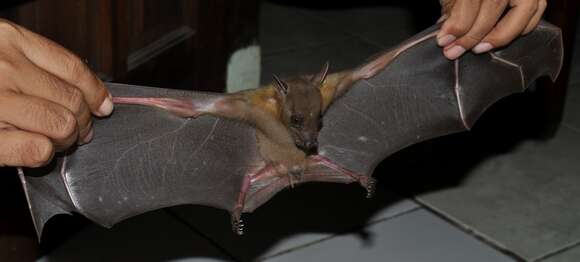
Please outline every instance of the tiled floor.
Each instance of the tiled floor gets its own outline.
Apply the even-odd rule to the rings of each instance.
[[[99,261],[122,260],[157,261],[224,261],[228,260],[305,261],[537,261],[580,261],[580,170],[580,63],[575,63],[570,84],[564,124],[554,138],[546,141],[495,138],[502,130],[462,135],[410,150],[410,153],[396,155],[376,172],[383,186],[373,200],[367,201],[361,189],[347,185],[308,185],[284,192],[253,214],[247,215],[248,234],[242,237],[233,236],[230,231],[228,217],[224,212],[209,208],[184,206],[149,213],[126,221],[109,230],[91,226],[41,261]],[[371,55],[412,35],[420,29],[406,7],[366,7],[332,10],[308,9],[265,3],[262,12],[261,40],[263,60],[262,82],[270,81],[271,74],[288,75],[317,70],[325,61],[330,60],[332,70],[339,70],[358,64]],[[439,144],[457,151],[442,154]],[[432,154],[442,155],[433,161]],[[576,54],[574,60],[580,62],[580,55]]]

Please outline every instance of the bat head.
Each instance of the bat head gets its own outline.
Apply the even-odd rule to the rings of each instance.
[[[328,70],[328,63],[326,63],[318,74],[310,76],[305,76],[282,80],[274,75],[274,84],[281,102],[281,121],[287,127],[294,139],[295,145],[307,153],[313,153],[318,147],[318,133],[322,126],[322,108],[323,102],[320,89],[326,77]]]

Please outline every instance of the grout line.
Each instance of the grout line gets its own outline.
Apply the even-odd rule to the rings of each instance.
[[[236,258],[233,254],[223,247],[216,241],[189,223],[179,215],[168,208],[164,208],[166,209],[163,209],[168,215],[172,217],[185,226],[193,233],[198,235],[207,241],[219,251],[225,255],[232,261],[240,261],[242,260]]]
[[[529,261],[534,262],[539,262],[546,259],[553,257],[580,246],[580,239],[576,241],[572,242],[564,246],[548,252],[535,258]]]
[[[341,236],[349,234],[372,225],[391,220],[407,214],[408,214],[424,209],[420,206],[417,206],[410,209],[373,221],[363,225],[352,227],[341,232],[306,243],[302,244],[286,250],[263,257],[259,257],[258,261],[262,261],[287,254],[297,250],[301,249],[321,243],[339,236]]]
[[[443,220],[467,234],[473,237],[477,240],[484,244],[509,257],[516,261],[521,262],[527,261],[524,256],[514,251],[510,250],[505,246],[492,238],[463,223],[458,219],[443,212],[435,207],[431,206],[417,197],[413,197],[414,201],[424,208]]]

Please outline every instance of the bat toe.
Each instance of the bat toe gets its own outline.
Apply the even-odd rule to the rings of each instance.
[[[232,230],[236,235],[240,236],[244,234],[244,222],[241,217],[235,218],[233,215],[231,223],[232,225]]]

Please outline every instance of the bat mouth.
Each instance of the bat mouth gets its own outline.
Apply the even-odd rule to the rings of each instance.
[[[308,155],[314,155],[318,153],[318,144],[317,139],[313,139],[307,140],[309,139],[303,139],[297,135],[295,137],[295,145],[302,151]]]
[[[316,155],[318,152],[318,147],[309,147],[302,145],[298,145],[297,143],[297,147],[302,151],[308,155]]]

